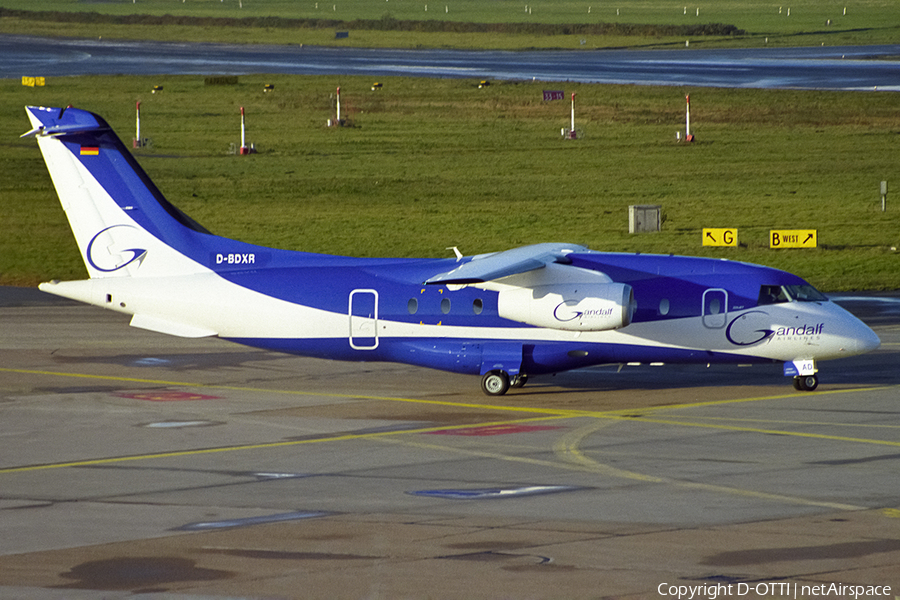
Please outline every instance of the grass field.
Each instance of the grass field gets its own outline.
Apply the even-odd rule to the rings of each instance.
[[[664,88],[565,84],[564,91],[577,93],[577,127],[585,131],[582,140],[563,140],[559,131],[569,123],[569,102],[542,102],[543,88],[562,89],[561,84],[496,83],[480,90],[474,81],[387,78],[381,91],[371,91],[372,80],[358,77],[246,76],[236,85],[205,85],[202,76],[175,77],[85,77],[50,79],[44,88],[24,88],[18,81],[0,80],[0,283],[31,285],[50,278],[84,278],[85,271],[34,140],[16,138],[29,128],[23,105],[76,105],[102,114],[128,143],[134,132],[134,100],[142,100],[143,135],[153,139],[153,147],[134,150],[139,161],[170,200],[217,234],[265,245],[358,256],[449,256],[452,245],[469,255],[543,241],[570,241],[601,250],[693,254],[757,262],[794,271],[824,290],[900,289],[898,204],[888,199],[888,212],[881,213],[879,182],[900,182],[900,114],[897,94]],[[661,204],[665,217],[662,233],[629,235],[628,206],[635,204]],[[768,229],[818,229],[819,248],[806,250],[770,250]],[[740,248],[701,247],[702,227],[738,227]],[[245,157],[229,155],[229,145],[239,142],[239,106],[248,109],[248,137],[261,152]],[[683,128],[684,93],[691,92],[694,144],[676,143],[675,132]],[[354,126],[328,129],[336,85],[342,86],[343,114]],[[276,85],[273,93],[262,92],[267,82]]]
[[[82,2],[75,0],[3,0],[4,8],[28,10],[94,12],[119,15],[138,14],[189,16],[319,18],[351,21],[357,19],[377,20],[389,15],[398,20],[442,20],[483,23],[581,23],[604,22],[653,24],[711,22],[730,23],[754,33],[784,33],[825,28],[828,20],[837,28],[881,27],[900,24],[900,7],[892,0],[808,0],[772,1],[718,0],[713,3],[688,3],[669,0],[623,0],[615,2],[591,0],[423,0],[188,0],[181,2],[170,0],[137,0],[133,2]]]
[[[133,2],[81,2],[74,0],[3,0],[2,8],[35,11],[94,12],[111,15],[172,15],[176,17],[270,18],[341,20],[344,24],[296,29],[276,26],[223,26],[211,24],[169,25],[163,28],[138,25],[80,24],[13,18],[0,18],[0,31],[49,35],[122,37],[179,40],[403,47],[558,48],[585,48],[684,44],[684,38],[664,35],[608,36],[570,34],[536,35],[527,30],[529,24],[593,24],[597,23],[675,25],[730,24],[747,32],[744,36],[693,39],[693,43],[724,45],[821,45],[895,43],[900,36],[900,4],[894,0],[799,0],[787,2],[764,2],[728,0],[699,4],[676,3],[671,0],[623,0],[619,2],[584,0],[443,0],[436,2],[425,0],[194,0],[137,0]],[[440,21],[457,23],[456,32],[437,32],[354,29],[348,38],[335,40],[334,31],[355,20],[379,21]],[[520,24],[520,31],[510,33],[467,33],[465,23]]]

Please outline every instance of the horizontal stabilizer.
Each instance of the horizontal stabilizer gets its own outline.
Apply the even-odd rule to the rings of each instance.
[[[588,252],[587,248],[579,245],[571,244],[547,243],[517,248],[497,253],[476,256],[452,271],[436,275],[426,280],[425,284],[460,284],[481,283],[542,268],[553,263],[569,263],[567,255],[576,252]]]
[[[140,314],[135,314],[130,323],[131,326],[170,335],[187,338],[198,338],[216,336],[218,332],[204,328],[171,321],[157,317]]]

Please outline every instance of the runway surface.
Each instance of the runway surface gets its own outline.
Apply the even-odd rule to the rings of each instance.
[[[899,45],[786,48],[633,50],[615,49],[572,51],[506,51],[427,49],[407,50],[336,47],[215,44],[45,38],[26,36],[0,35],[0,77],[135,74],[230,74],[265,73],[440,77],[518,80],[563,81],[625,84],[768,88],[898,91]]]
[[[499,399],[481,395],[477,379],[398,365],[330,362],[263,352],[214,340],[184,340],[133,329],[121,315],[7,288],[0,303],[0,597],[28,599],[149,598],[662,598],[671,585],[749,585],[745,598],[773,596],[769,583],[881,585],[900,590],[900,505],[897,470],[900,459],[900,306],[896,295],[847,301],[846,305],[873,324],[884,345],[874,354],[820,365],[821,387],[814,393],[795,392],[777,367],[602,367],[540,379]]]

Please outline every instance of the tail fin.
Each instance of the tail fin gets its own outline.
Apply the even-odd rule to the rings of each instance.
[[[205,272],[210,270],[202,264],[209,232],[166,200],[105,121],[96,114],[76,109],[25,107],[34,129],[21,137],[35,135],[91,278],[171,276]]]

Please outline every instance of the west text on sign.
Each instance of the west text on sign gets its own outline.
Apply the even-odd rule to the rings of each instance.
[[[813,248],[817,247],[817,230],[770,230],[769,238],[770,242],[770,248]]]

